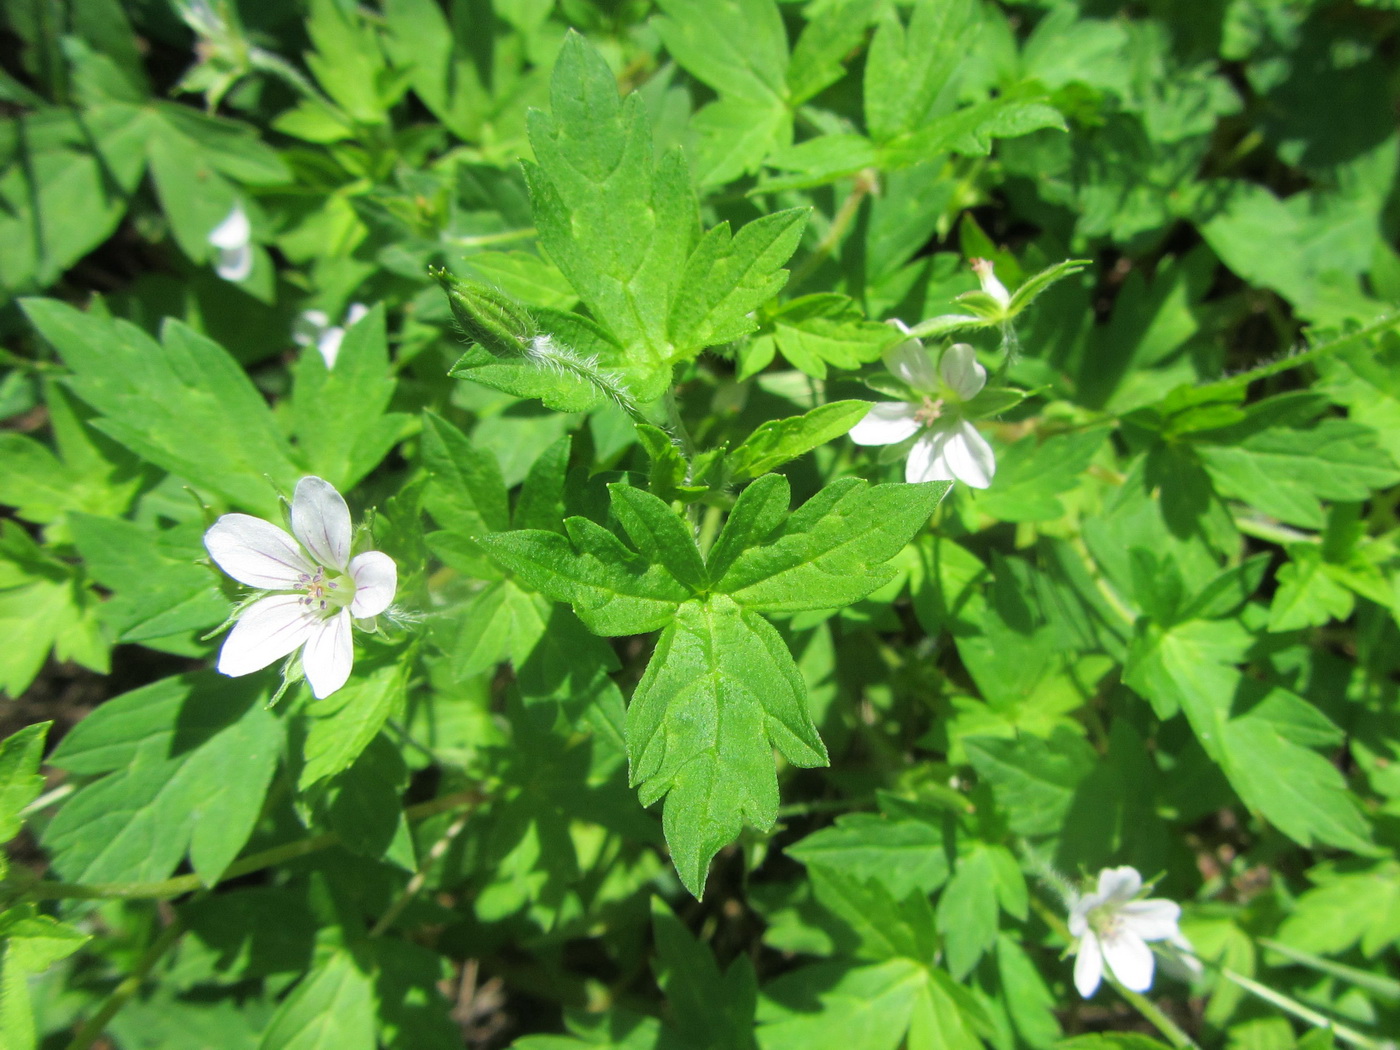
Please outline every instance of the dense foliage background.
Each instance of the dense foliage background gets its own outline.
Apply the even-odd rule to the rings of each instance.
[[[1390,1046],[1400,1028],[1400,548],[1400,253],[1400,5],[1390,0],[297,0],[13,0],[0,7],[0,661],[0,1046],[122,1050],[523,1047],[1142,1050],[1168,1043],[1234,1050]],[[324,698],[272,669],[233,679],[210,669],[242,589],[210,563],[201,538],[221,513],[272,519],[307,474],[334,484],[399,571],[396,605],[356,639],[351,680]],[[1200,972],[1159,964],[1152,992],[1075,990],[1067,909],[1100,869],[1130,865],[1177,903]],[[932,435],[960,420],[995,451],[990,487],[904,482],[907,442],[880,449],[845,438],[873,400],[920,404]],[[955,338],[972,344],[990,381],[965,405],[901,385],[891,318],[922,332],[933,362]],[[970,260],[988,259],[1012,300],[982,292]]]

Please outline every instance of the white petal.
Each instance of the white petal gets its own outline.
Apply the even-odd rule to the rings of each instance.
[[[349,573],[356,586],[355,595],[349,610],[355,618],[364,618],[377,615],[387,609],[394,597],[397,583],[396,564],[392,558],[382,552],[370,551],[359,555],[350,562]]]
[[[915,407],[908,402],[880,402],[874,404],[864,418],[852,428],[848,435],[853,442],[860,445],[883,445],[896,443],[910,437],[919,430],[920,425],[914,417]]]
[[[338,326],[332,326],[322,333],[316,344],[328,370],[334,367],[346,331]]]
[[[1137,870],[1128,865],[1116,868],[1101,870],[1098,881],[1098,895],[1105,901],[1114,900],[1129,901],[1142,889],[1142,879]]]
[[[1076,938],[1083,937],[1088,931],[1087,915],[1093,906],[1093,897],[1079,897],[1071,903],[1068,921],[1068,928],[1071,935]]]
[[[207,235],[208,243],[218,249],[231,250],[246,247],[251,239],[251,226],[247,216],[240,204],[235,204],[227,217]]]
[[[310,553],[325,567],[346,571],[352,538],[350,515],[347,504],[339,492],[328,482],[316,476],[306,476],[299,481],[293,496],[291,511],[291,523],[293,532]]]
[[[1117,910],[1126,927],[1145,941],[1167,940],[1180,936],[1178,926],[1181,910],[1179,905],[1169,900],[1159,898],[1140,901],[1131,901],[1121,905]]]
[[[995,456],[989,444],[970,423],[963,421],[948,433],[942,448],[942,455],[948,471],[954,479],[974,488],[984,489],[989,487],[995,472]]]
[[[349,610],[342,610],[337,615],[320,621],[311,633],[302,656],[303,670],[316,698],[321,699],[330,695],[343,686],[351,673],[353,662],[353,644],[351,628],[351,615]]]
[[[890,371],[916,391],[929,393],[937,391],[937,377],[929,355],[919,340],[912,337],[883,352],[883,361]]]
[[[1144,992],[1150,988],[1153,976],[1154,962],[1152,952],[1141,938],[1126,930],[1119,930],[1110,938],[1104,938],[1101,943],[1104,957],[1113,974],[1124,986],[1133,991]]]
[[[210,555],[223,571],[239,582],[258,589],[279,590],[300,586],[302,574],[314,573],[315,569],[294,539],[277,526],[246,514],[235,513],[221,516],[205,533],[203,542]]]
[[[246,244],[237,247],[226,249],[220,248],[214,266],[215,271],[221,278],[233,282],[241,282],[250,275],[253,267],[253,256],[251,246]]]
[[[1083,998],[1090,998],[1096,991],[1102,979],[1103,961],[1098,941],[1092,933],[1087,933],[1080,941],[1074,969],[1074,979],[1076,987]]]
[[[356,302],[350,305],[347,311],[343,326],[347,329],[354,326],[360,320],[369,313],[369,307],[362,303]]]
[[[906,461],[905,480],[911,484],[939,480],[954,480],[952,475],[948,470],[942,451],[948,434],[943,430],[929,430],[914,443]]]
[[[301,595],[273,595],[255,602],[244,611],[223,644],[218,661],[218,670],[223,674],[236,677],[256,671],[289,654],[306,641],[319,621],[302,603]]]
[[[293,323],[292,339],[298,346],[309,346],[317,342],[329,326],[329,319],[325,312],[317,309],[310,309],[301,312],[297,319]]]
[[[986,379],[986,371],[977,360],[974,349],[968,344],[958,343],[949,347],[944,353],[940,362],[940,371],[945,383],[963,400],[969,400],[983,389]]]

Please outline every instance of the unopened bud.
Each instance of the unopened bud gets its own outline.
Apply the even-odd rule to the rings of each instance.
[[[1000,280],[995,276],[993,263],[989,260],[980,258],[972,258],[969,263],[981,286],[982,291],[994,299],[1004,308],[1010,304],[1010,296],[1007,290]]]
[[[497,289],[483,283],[457,277],[443,268],[431,268],[429,274],[443,286],[456,322],[467,337],[495,356],[503,358],[518,358],[526,355],[540,333],[538,325],[523,306]]]

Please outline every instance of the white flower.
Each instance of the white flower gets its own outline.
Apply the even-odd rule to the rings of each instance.
[[[1145,992],[1151,987],[1154,970],[1154,955],[1147,942],[1166,941],[1189,953],[1191,947],[1178,928],[1181,909],[1175,902],[1161,898],[1135,900],[1142,889],[1142,877],[1133,867],[1126,866],[1100,871],[1096,891],[1078,898],[1071,903],[1068,926],[1071,934],[1077,938],[1077,956],[1074,971],[1075,986],[1084,998],[1092,997],[1101,982],[1105,962],[1121,985],[1135,992]]]
[[[316,309],[305,310],[300,315],[293,330],[293,340],[302,347],[315,345],[322,356],[328,370],[334,367],[346,331],[366,315],[370,311],[364,304],[356,302],[351,304],[341,325],[330,325],[328,315],[323,311]]]
[[[975,488],[988,488],[995,472],[994,451],[974,426],[961,416],[961,404],[980,393],[987,376],[969,344],[953,344],[943,354],[937,372],[918,338],[909,338],[884,354],[886,366],[921,398],[916,402],[881,402],[874,404],[867,416],[850,431],[850,439],[861,445],[895,444],[920,433],[907,456],[905,478],[910,483],[938,480],[956,480]],[[910,330],[898,320],[890,322],[906,333]]]
[[[980,258],[974,258],[970,260],[970,265],[980,284],[981,290],[997,302],[1003,309],[1009,306],[1011,297],[1002,282],[995,276],[993,262]]]
[[[298,482],[291,505],[292,535],[266,521],[241,513],[222,515],[204,535],[204,546],[221,569],[239,582],[270,593],[249,605],[239,616],[220,653],[218,671],[234,677],[254,672],[302,647],[302,668],[316,698],[324,698],[339,689],[347,680],[353,665],[352,620],[374,617],[389,607],[397,588],[396,564],[388,555],[374,550],[350,557],[352,533],[349,510],[341,494],[320,477],[308,476]]]
[[[228,216],[208,234],[207,242],[217,250],[217,258],[214,264],[215,272],[226,281],[239,282],[250,276],[253,265],[253,256],[251,246],[251,225],[242,205],[236,202]]]

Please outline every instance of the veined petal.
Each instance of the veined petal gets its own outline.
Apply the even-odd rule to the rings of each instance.
[[[222,674],[235,677],[252,673],[289,654],[304,643],[318,624],[318,618],[302,604],[302,595],[273,595],[255,602],[242,613],[222,646],[217,667]]]
[[[233,248],[219,248],[214,265],[215,272],[222,278],[231,282],[241,282],[251,274],[253,266],[253,256],[251,246],[247,243]]]
[[[1080,940],[1074,968],[1074,979],[1076,988],[1084,999],[1090,998],[1096,991],[1102,979],[1103,961],[1098,940],[1092,933],[1086,933]]]
[[[905,480],[911,484],[939,480],[955,480],[949,471],[943,453],[943,448],[948,436],[946,430],[932,429],[925,432],[913,445],[906,461]]]
[[[1142,879],[1138,871],[1130,866],[1101,870],[1098,881],[1097,895],[1105,902],[1112,900],[1129,901],[1142,889]]]
[[[1140,901],[1130,901],[1119,906],[1118,912],[1125,926],[1145,941],[1167,940],[1180,936],[1178,926],[1181,911],[1180,906],[1170,900],[1156,898]]]
[[[986,381],[986,371],[976,358],[975,352],[969,344],[957,343],[947,348],[940,362],[940,372],[945,383],[964,401],[972,398],[982,390]]]
[[[919,430],[921,424],[914,418],[915,406],[906,402],[878,402],[873,405],[867,415],[849,431],[848,437],[858,445],[883,445],[896,443],[910,437]]]
[[[203,542],[210,555],[223,571],[240,583],[263,590],[281,590],[300,586],[302,574],[314,573],[315,569],[293,537],[269,522],[241,513],[222,515],[205,533]]]
[[[937,377],[930,356],[919,339],[910,338],[885,351],[882,357],[887,368],[916,391],[932,393],[937,390]],[[896,320],[890,322],[907,333],[908,329],[900,322]]]
[[[1127,988],[1136,992],[1146,992],[1151,986],[1154,968],[1154,960],[1151,950],[1141,938],[1129,931],[1120,929],[1111,937],[1105,937],[1101,941],[1104,958],[1116,978]]]
[[[397,579],[396,564],[392,558],[382,552],[370,551],[357,556],[350,562],[349,573],[356,586],[355,596],[350,606],[350,612],[356,618],[364,618],[377,615],[387,609],[395,596]]]
[[[251,239],[251,227],[248,217],[240,204],[235,204],[226,218],[207,235],[207,242],[217,249],[232,250],[247,246]]]
[[[948,435],[941,451],[948,471],[953,478],[971,487],[982,489],[989,487],[995,472],[995,457],[991,447],[972,424],[962,420]]]
[[[308,637],[302,658],[303,669],[315,697],[322,700],[345,685],[353,666],[353,645],[350,610],[344,608],[336,615],[319,621]]]
[[[306,476],[299,481],[293,496],[291,511],[291,522],[293,533],[321,565],[344,572],[347,566],[352,538],[351,521],[347,504],[339,492],[328,482],[316,476]]]

